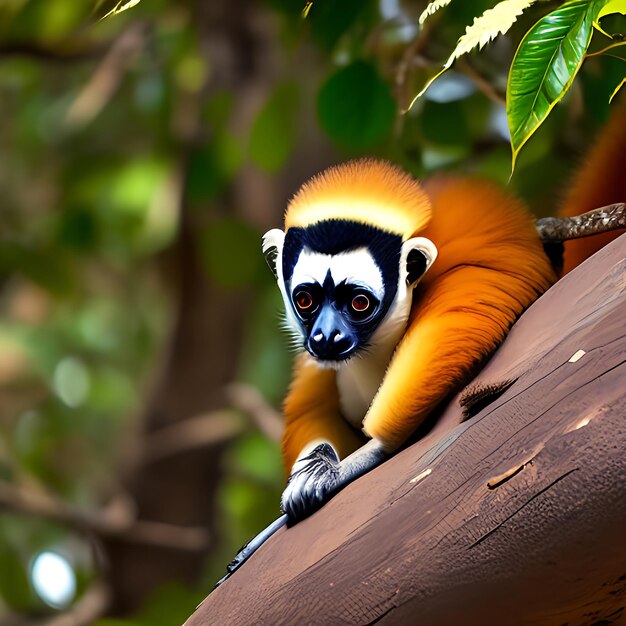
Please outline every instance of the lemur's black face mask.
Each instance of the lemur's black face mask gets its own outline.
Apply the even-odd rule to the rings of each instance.
[[[306,228],[292,228],[287,231],[283,248],[282,267],[286,291],[303,332],[304,347],[313,356],[322,361],[344,361],[366,346],[381,322],[385,318],[396,295],[397,289],[402,238],[370,226],[345,220],[328,220]]]

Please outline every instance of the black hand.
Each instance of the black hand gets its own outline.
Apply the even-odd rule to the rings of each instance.
[[[296,523],[316,511],[338,491],[340,484],[340,468],[339,461],[333,449],[329,444],[323,443],[316,447],[309,455],[298,460],[282,496],[281,505],[283,511],[287,514],[289,526]]]

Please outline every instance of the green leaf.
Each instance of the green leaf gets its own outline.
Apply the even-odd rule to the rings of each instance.
[[[413,99],[408,108],[409,110],[416,101],[438,77],[451,67],[455,60],[477,47],[481,49],[498,35],[506,33],[517,20],[524,10],[533,4],[537,0],[503,0],[494,7],[485,11],[480,17],[475,18],[471,26],[467,26],[465,34],[459,39],[455,48],[440,71],[428,81],[422,89]]]
[[[510,69],[507,87],[507,115],[511,137],[513,170],[520,150],[549,114],[552,109],[563,97],[569,88],[581,65],[591,38],[593,22],[602,4],[585,0],[572,0],[541,19],[526,34],[517,50]]]
[[[611,95],[609,99],[609,103],[611,103],[614,98],[623,85],[626,84],[626,77],[621,80],[621,81],[614,90]]]
[[[250,140],[250,156],[254,163],[269,173],[276,172],[282,167],[292,152],[296,140],[297,126],[297,113],[299,101],[298,87],[295,83],[289,82],[278,86],[272,94],[256,118],[251,131]]]
[[[209,202],[225,189],[239,169],[243,159],[243,151],[236,138],[225,130],[218,132],[210,143],[200,146],[192,152],[190,160],[186,184],[189,200],[195,204],[200,204]]]
[[[624,15],[626,15],[626,0],[607,0],[602,7],[594,20],[593,25],[596,29],[608,37],[612,38],[613,36],[605,31],[600,24],[600,20],[605,16],[617,13]]]
[[[419,18],[419,24],[422,25],[426,20],[429,17],[442,8],[450,4],[451,0],[433,0],[428,4],[426,8],[421,14]]]
[[[390,131],[396,115],[396,104],[389,87],[370,63],[363,61],[356,61],[333,74],[321,87],[318,98],[318,114],[322,127],[337,143],[348,149],[361,150],[372,147]]]
[[[112,10],[105,14],[101,19],[105,19],[113,15],[119,14],[138,5],[141,0],[129,0],[125,2],[122,0],[120,0],[115,6]]]
[[[328,52],[332,51],[340,38],[353,26],[357,19],[370,3],[365,0],[317,0],[309,9],[307,21],[310,25],[311,33],[314,40],[321,48]]]

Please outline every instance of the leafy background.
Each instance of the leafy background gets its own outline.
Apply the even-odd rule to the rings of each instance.
[[[150,0],[100,21],[118,2],[75,0],[0,0],[0,620],[1,624],[62,623],[113,625],[181,623],[208,591],[240,544],[275,517],[283,478],[279,452],[280,402],[289,379],[290,357],[278,324],[279,296],[258,250],[261,233],[278,225],[288,198],[307,177],[332,163],[366,154],[394,160],[419,177],[438,171],[468,172],[498,180],[526,199],[536,214],[550,214],[573,166],[608,115],[608,99],[626,75],[619,45],[596,56],[608,44],[593,37],[583,68],[562,101],[520,152],[511,181],[511,151],[504,98],[509,66],[524,34],[559,3],[531,2],[490,45],[461,57],[402,115],[415,96],[444,65],[468,25],[497,3],[458,0],[417,24],[427,3],[395,0],[315,0],[305,21],[301,3],[290,0]],[[53,599],[37,583],[36,557],[50,553],[60,556],[75,581],[75,592]],[[602,28],[619,42],[620,12],[602,18]]]

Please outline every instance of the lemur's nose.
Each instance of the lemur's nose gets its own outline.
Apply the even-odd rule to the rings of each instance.
[[[352,339],[340,330],[335,328],[326,333],[321,330],[314,331],[309,339],[309,350],[316,356],[321,359],[335,359],[339,358],[353,347],[353,343]]]
[[[340,312],[329,304],[323,306],[316,319],[309,337],[307,347],[310,353],[315,357],[322,360],[342,360],[357,345],[357,338],[343,319]]]

